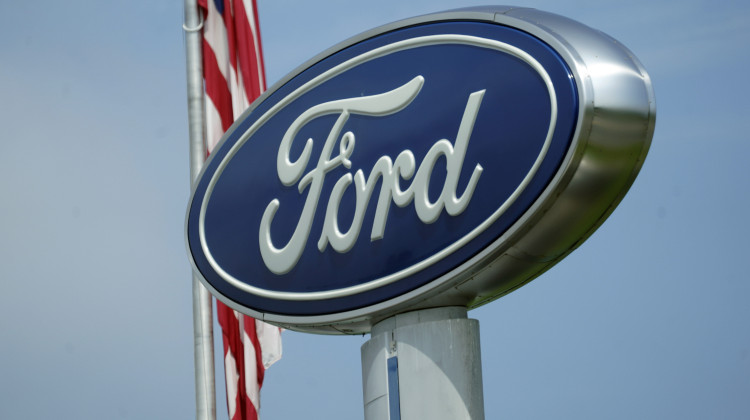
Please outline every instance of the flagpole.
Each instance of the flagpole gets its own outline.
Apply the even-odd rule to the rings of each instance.
[[[204,122],[203,75],[201,49],[201,31],[203,23],[197,4],[197,0],[184,0],[184,22],[186,54],[190,166],[191,184],[194,183],[202,167],[206,154],[206,149],[204,141]],[[216,420],[215,380],[213,340],[213,320],[211,295],[200,282],[195,274],[193,274],[192,284],[193,296],[194,356],[196,405],[196,420]]]

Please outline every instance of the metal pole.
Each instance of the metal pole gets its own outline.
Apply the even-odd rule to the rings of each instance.
[[[467,310],[462,307],[445,307],[422,310],[397,315],[380,322],[373,327],[370,340],[361,347],[365,420],[454,420],[463,419],[484,420],[483,394],[478,320],[467,319]]]
[[[201,49],[201,31],[203,24],[196,0],[184,0],[184,23],[186,50],[187,88],[189,131],[190,168],[191,184],[194,183],[202,167],[206,154],[204,139],[204,122],[203,75]],[[215,379],[213,341],[213,320],[211,295],[193,273],[193,306],[194,352],[196,406],[196,420],[216,420]]]

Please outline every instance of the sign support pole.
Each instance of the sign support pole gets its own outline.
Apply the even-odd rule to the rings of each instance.
[[[417,420],[421,419],[448,420],[465,419],[484,420],[484,413],[479,324],[477,320],[467,318],[467,309],[462,307],[445,307],[421,310],[397,315],[379,322],[371,329],[371,338],[361,348],[365,420]]]
[[[199,12],[196,0],[184,0],[184,23],[186,52],[188,109],[189,131],[190,169],[191,183],[195,182],[203,164],[206,154],[204,139],[204,129],[203,112],[204,108],[203,89],[203,76],[201,46],[201,33],[203,22]],[[193,301],[194,350],[196,410],[196,420],[216,420],[215,376],[213,341],[213,321],[212,296],[193,273],[192,285]]]

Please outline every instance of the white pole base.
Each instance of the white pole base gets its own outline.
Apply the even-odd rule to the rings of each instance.
[[[484,414],[479,325],[477,320],[467,318],[467,310],[462,307],[443,307],[416,311],[397,315],[382,321],[372,328],[371,338],[361,347],[365,420],[457,420],[461,419],[484,420]]]

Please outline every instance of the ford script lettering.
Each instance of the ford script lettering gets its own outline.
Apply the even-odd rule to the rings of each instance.
[[[318,248],[322,253],[329,243],[336,251],[344,253],[352,249],[359,235],[367,206],[379,178],[381,183],[370,239],[374,241],[383,237],[391,200],[401,208],[413,202],[419,219],[426,224],[435,222],[443,208],[452,216],[460,215],[469,203],[482,170],[481,164],[476,165],[466,188],[459,199],[456,191],[459,177],[471,133],[484,91],[471,93],[460,124],[455,145],[446,139],[439,140],[430,148],[415,174],[415,157],[409,149],[401,152],[394,161],[387,155],[379,158],[366,180],[361,168],[355,174],[347,173],[338,179],[328,200],[322,233],[318,242]],[[307,199],[290,241],[281,249],[274,247],[269,227],[280,204],[276,198],[266,208],[260,225],[259,246],[266,266],[275,273],[283,274],[292,269],[302,254],[320,198],[325,174],[338,166],[353,167],[350,159],[355,147],[355,134],[349,130],[341,136],[339,154],[331,159],[331,154],[344,125],[352,114],[377,116],[388,115],[399,111],[410,104],[422,87],[425,78],[419,76],[403,86],[383,94],[332,101],[312,107],[297,118],[282,139],[277,160],[278,177],[285,186],[297,184],[300,194],[308,188]],[[330,114],[339,115],[328,136],[316,168],[302,175],[311,157],[313,139],[308,139],[301,157],[292,163],[289,156],[291,143],[301,127],[314,118]],[[353,180],[356,193],[356,204],[353,223],[345,234],[340,231],[337,216],[342,196]],[[447,159],[447,176],[439,198],[433,203],[428,196],[429,181],[436,162],[442,155]],[[406,190],[401,190],[401,179],[408,180],[413,176],[414,180]]]
[[[290,329],[338,334],[367,332],[375,322],[405,311],[448,305],[476,307],[517,289],[554,265],[590,235],[620,201],[643,162],[653,128],[653,97],[646,74],[629,51],[601,33],[561,17],[526,9],[489,8],[449,12],[411,19],[367,32],[322,53],[279,81],[250,106],[214,147],[193,187],[186,219],[186,242],[195,272],[212,294],[236,310]]]

